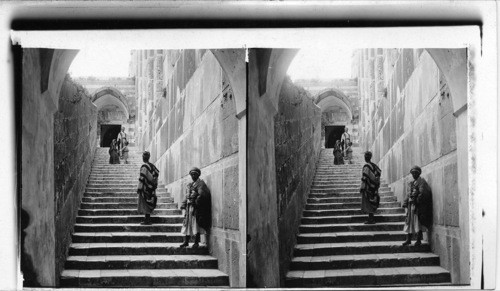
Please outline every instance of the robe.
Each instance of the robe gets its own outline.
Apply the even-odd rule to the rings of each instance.
[[[158,169],[151,163],[146,163],[141,166],[140,173],[139,182],[137,191],[139,195],[138,200],[138,212],[141,214],[151,214],[155,208],[157,203],[156,190],[153,185],[152,181],[155,176],[158,177],[159,173]]]
[[[186,196],[180,208],[186,210],[182,229],[181,233],[185,235],[194,235],[197,233],[204,234],[210,230],[211,224],[211,194],[206,184],[202,179],[200,179],[188,184],[186,188]],[[190,193],[194,190],[194,194]]]
[[[361,210],[365,213],[374,213],[377,209],[379,205],[380,199],[378,192],[380,185],[381,170],[376,164],[372,163],[368,163],[363,166],[361,185],[360,190],[362,197]]]
[[[407,194],[402,207],[408,208],[406,216],[404,231],[408,233],[416,233],[419,231],[426,231],[432,224],[432,193],[430,187],[424,178],[420,177],[416,180],[408,183]]]
[[[120,164],[119,156],[117,148],[112,146],[109,150],[110,158],[109,163],[112,164]]]

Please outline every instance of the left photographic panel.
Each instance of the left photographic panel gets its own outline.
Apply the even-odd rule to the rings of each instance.
[[[246,166],[246,74],[245,49],[164,48],[157,46],[149,48],[122,45],[102,47],[96,46],[61,48],[41,47],[23,47],[20,61],[22,89],[16,101],[21,102],[18,113],[20,150],[18,174],[21,178],[20,265],[25,287],[172,287],[245,287],[246,254],[246,193],[245,188]]]

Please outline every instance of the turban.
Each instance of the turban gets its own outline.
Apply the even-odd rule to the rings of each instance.
[[[194,167],[189,171],[189,175],[190,174],[194,172],[198,173],[198,175],[201,175],[201,170],[199,168],[195,167]]]
[[[418,166],[413,166],[410,171],[410,173],[416,172],[420,175],[422,172],[421,168]]]

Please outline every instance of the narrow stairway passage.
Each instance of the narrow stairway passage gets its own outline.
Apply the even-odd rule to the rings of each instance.
[[[334,165],[333,149],[326,149],[321,152],[320,159],[304,211],[295,248],[289,270],[286,276],[286,287],[321,287],[400,286],[418,284],[451,284],[450,272],[440,267],[439,257],[432,253],[428,243],[424,242],[419,246],[401,246],[406,236],[403,231],[405,212],[386,183],[382,183],[379,192],[381,198],[380,205],[375,215],[376,224],[364,224],[368,216],[361,211],[361,197],[359,192],[364,161],[360,148],[354,148],[352,165]]]
[[[129,164],[110,165],[109,160],[108,148],[98,148],[94,160],[91,172],[76,220],[68,257],[61,278],[61,287],[117,287],[218,286],[229,286],[229,277],[218,269],[217,259],[209,255],[207,247],[202,245],[197,249],[178,247],[184,239],[180,232],[183,219],[181,212],[162,184],[157,188],[158,204],[151,217],[153,225],[139,225],[145,216],[137,213],[137,187],[142,157],[140,152],[133,148],[129,153]]]

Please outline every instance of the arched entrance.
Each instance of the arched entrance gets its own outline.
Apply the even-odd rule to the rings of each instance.
[[[93,103],[97,106],[98,110],[97,131],[98,143],[100,147],[109,147],[113,139],[115,139],[121,130],[122,126],[128,130],[130,118],[129,109],[126,98],[118,89],[111,87],[104,87],[95,91],[92,97]],[[134,140],[133,136],[131,132],[125,131],[130,135],[129,140]]]
[[[353,131],[353,126],[352,122],[354,118],[352,106],[347,95],[346,96],[343,92],[336,88],[328,88],[319,92],[315,98],[315,103],[321,108],[322,114],[322,145],[326,148],[333,148],[336,140],[340,140],[343,133],[347,127],[351,135]]]

